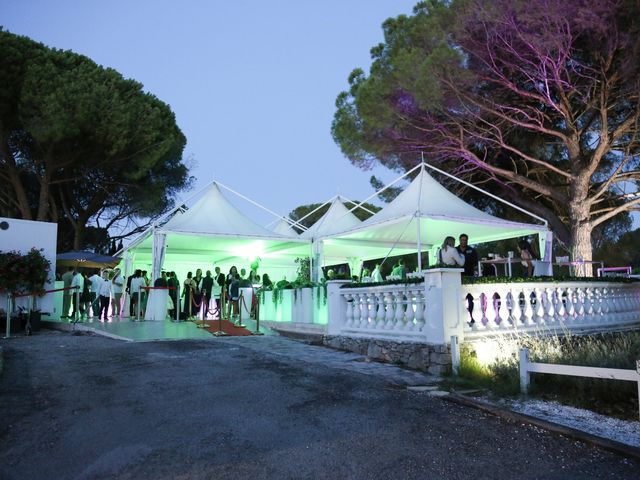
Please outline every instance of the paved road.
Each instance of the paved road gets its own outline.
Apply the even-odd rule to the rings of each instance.
[[[0,341],[5,350],[5,367],[0,383],[0,478],[5,479],[279,479],[497,479],[638,478],[640,464],[527,426],[514,424],[404,388],[405,384],[426,384],[432,378],[390,366],[364,362],[358,355],[341,353],[276,337],[126,343],[100,337],[43,331],[40,335]]]

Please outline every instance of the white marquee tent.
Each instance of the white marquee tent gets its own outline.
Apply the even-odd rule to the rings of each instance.
[[[335,256],[339,251],[344,258],[357,256],[362,260],[387,257],[390,253],[398,255],[430,250],[432,263],[436,257],[435,252],[446,236],[453,236],[457,239],[460,234],[465,233],[469,236],[469,241],[473,244],[538,234],[541,244],[541,251],[550,256],[550,249],[544,248],[551,239],[551,233],[546,224],[529,224],[509,221],[493,216],[470,205],[449,191],[428,174],[423,163],[419,167],[419,173],[405,190],[380,211],[365,221],[348,229],[318,238],[323,244],[323,251],[331,251]]]
[[[162,268],[184,272],[198,268],[209,269],[215,265],[224,269],[233,264],[246,267],[258,256],[261,260],[261,265],[269,265],[270,269],[282,270],[275,273],[274,278],[281,273],[289,278],[295,271],[294,253],[285,251],[297,245],[309,244],[304,240],[283,235],[270,230],[254,222],[228,201],[222,193],[218,182],[212,182],[204,191],[194,205],[181,213],[173,215],[166,223],[151,228],[128,246],[124,257],[130,256],[132,264],[139,269],[152,265],[153,278],[157,278]],[[307,246],[306,255],[311,251]]]

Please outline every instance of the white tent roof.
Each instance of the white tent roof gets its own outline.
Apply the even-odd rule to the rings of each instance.
[[[295,264],[293,254],[284,250],[309,242],[300,239],[274,232],[254,222],[228,201],[214,181],[205,188],[200,197],[188,210],[174,216],[164,224],[155,228],[156,234],[166,234],[167,254],[165,262],[201,265],[205,261],[209,266],[213,263],[246,262],[257,257],[262,258],[265,265]],[[134,254],[136,263],[148,264],[153,260],[152,244],[153,230],[149,229],[144,236],[129,248]]]
[[[332,201],[330,206],[326,213],[308,229],[300,234],[300,238],[312,239],[331,235],[338,232],[350,229],[361,224],[361,220],[359,219],[345,207],[340,196],[336,196]]]
[[[283,218],[282,218],[270,229],[275,233],[289,237],[297,238],[299,235],[292,227],[290,223]]]
[[[424,250],[436,245],[440,245],[446,236],[458,237],[462,233],[469,235],[469,241],[473,244],[523,236],[548,231],[547,225],[528,224],[504,220],[482,211],[468,204],[445,188],[426,172],[423,166],[416,177],[407,188],[383,209],[359,225],[324,238],[326,249],[333,251],[344,249],[346,255],[352,255],[361,250],[361,258],[373,258],[386,255],[393,246],[393,255],[415,252],[419,238]]]
[[[251,220],[226,199],[215,182],[212,182],[205,190],[200,198],[194,205],[181,215],[173,217],[158,230],[164,233],[179,233],[191,235],[250,237],[273,239],[286,239],[283,235],[271,231]]]

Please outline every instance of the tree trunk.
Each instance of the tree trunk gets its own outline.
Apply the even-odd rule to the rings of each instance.
[[[19,172],[12,152],[7,142],[6,135],[2,134],[2,156],[4,157],[6,165],[6,172],[15,193],[16,203],[21,215],[22,219],[31,220],[32,216],[26,192],[23,184],[21,181]]]
[[[76,222],[74,225],[74,231],[73,250],[81,250],[84,236],[85,224],[82,222]]]
[[[50,207],[49,203],[50,199],[50,187],[51,175],[45,163],[45,169],[44,174],[40,181],[40,189],[38,210],[37,217],[37,221],[47,221],[50,217]]]
[[[572,261],[592,261],[592,241],[591,237],[593,226],[590,220],[590,213],[591,205],[588,199],[590,177],[582,171],[579,176],[575,177],[573,184],[571,186],[571,197],[569,201],[569,219],[571,235],[571,247]],[[592,264],[574,265],[574,274],[581,277],[588,276],[592,276]]]
[[[572,259],[575,261],[592,261],[592,241],[591,237],[592,231],[592,227],[590,223],[583,223],[572,227]],[[586,264],[584,265],[577,265],[573,268],[576,276],[592,276],[593,272],[592,264]]]

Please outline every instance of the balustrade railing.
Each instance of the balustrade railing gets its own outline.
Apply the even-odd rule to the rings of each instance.
[[[424,284],[413,284],[409,285],[390,285],[365,288],[344,288],[340,290],[340,295],[344,297],[346,306],[344,317],[344,323],[341,330],[346,333],[358,333],[372,336],[393,337],[404,337],[423,336],[422,332],[424,327],[427,313],[424,288]]]
[[[528,283],[485,284],[463,285],[461,303],[466,321],[464,327],[465,335],[482,334],[498,334],[502,332],[545,329],[552,330],[606,329],[627,324],[640,323],[640,284],[581,282],[545,283],[534,282]]]

